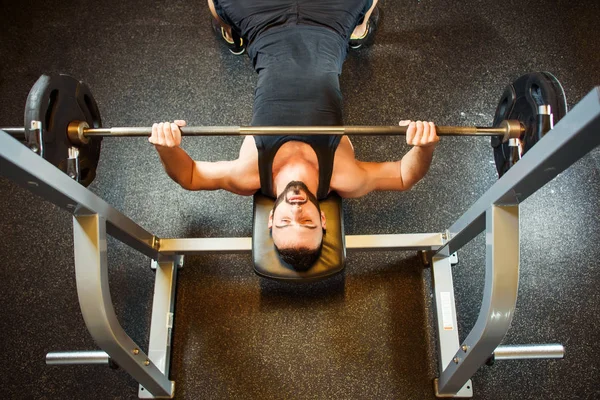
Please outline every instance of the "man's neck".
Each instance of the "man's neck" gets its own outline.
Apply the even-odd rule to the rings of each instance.
[[[288,162],[274,174],[273,178],[274,182],[275,195],[276,197],[280,195],[290,181],[302,181],[314,195],[317,195],[319,180],[318,170],[313,167],[310,163],[304,162]]]

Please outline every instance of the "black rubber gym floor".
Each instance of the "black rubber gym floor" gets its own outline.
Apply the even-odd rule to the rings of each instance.
[[[345,275],[315,285],[293,286],[260,280],[252,270],[250,254],[188,257],[179,277],[171,374],[179,399],[364,399],[433,399],[432,379],[438,374],[429,270],[423,270],[413,253],[349,252]],[[0,126],[22,125],[23,107],[29,89],[41,73],[66,72],[88,83],[97,99],[105,126],[149,126],[152,122],[181,118],[194,125],[246,125],[250,122],[255,76],[247,57],[234,57],[213,37],[204,1],[14,1],[2,1],[0,85]],[[551,71],[562,81],[571,107],[600,82],[599,2],[473,1],[454,2],[381,0],[382,21],[374,46],[349,53],[342,77],[346,125],[391,125],[404,118],[432,120],[439,124],[489,125],[505,84],[524,73],[539,70]],[[600,399],[600,291],[600,223],[600,152],[597,148],[521,205],[521,268],[518,307],[505,344],[559,342],[566,346],[565,360],[507,361],[481,368],[472,379],[476,399]],[[0,385],[4,399],[136,399],[138,385],[125,371],[91,366],[46,367],[43,359],[48,351],[96,349],[81,317],[75,288],[71,216],[0,177],[0,263]],[[251,236],[251,199],[222,192],[187,193],[165,175],[154,149],[143,139],[104,139],[98,176],[90,189],[147,229],[162,237],[220,237]],[[376,193],[344,203],[346,234],[440,232],[448,227],[497,180],[489,140],[482,138],[442,138],[429,173],[410,193]],[[149,259],[111,238],[108,242],[111,292],[120,322],[133,339],[147,349],[153,278]],[[460,251],[454,277],[462,339],[476,321],[483,291],[484,239],[481,235]],[[184,138],[184,147],[196,159],[215,160],[236,158],[241,138]],[[401,137],[370,138],[353,138],[358,157],[364,160],[395,160],[408,150]]]

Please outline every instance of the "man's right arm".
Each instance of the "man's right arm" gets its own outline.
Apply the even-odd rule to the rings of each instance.
[[[239,160],[211,162],[195,161],[180,147],[181,141],[181,132],[179,128],[185,126],[185,121],[177,120],[173,123],[162,123],[154,124],[152,128],[152,135],[149,139],[155,146],[168,176],[184,188],[188,190],[212,190],[223,189],[237,194],[248,195],[256,191],[256,187],[248,187],[254,184],[242,179],[235,179],[244,176],[244,166]]]

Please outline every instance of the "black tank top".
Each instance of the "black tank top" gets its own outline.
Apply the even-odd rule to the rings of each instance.
[[[324,135],[302,136],[286,135],[288,136],[255,136],[254,138],[258,152],[258,161],[261,189],[261,193],[266,196],[274,197],[275,193],[272,172],[273,160],[280,147],[285,143],[291,141],[299,141],[307,144],[311,146],[317,155],[319,167],[319,183],[316,197],[320,200],[326,198],[329,191],[333,167],[334,155],[341,138],[339,135]]]
[[[253,45],[253,60],[255,68],[259,75],[255,92],[252,126],[338,126],[343,125],[342,104],[342,96],[339,83],[339,76],[346,53],[347,40],[327,27],[301,25],[285,25],[271,28],[257,39]],[[320,200],[326,197],[329,191],[335,152],[342,136],[335,135],[321,135],[307,136],[290,135],[286,136],[254,136],[258,152],[258,160],[261,188],[263,194],[270,197],[274,196],[272,169],[274,157],[281,146],[288,141],[298,141],[309,144],[317,155],[319,166],[319,184],[316,196]]]

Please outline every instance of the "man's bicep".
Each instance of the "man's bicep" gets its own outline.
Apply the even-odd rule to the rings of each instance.
[[[226,184],[230,178],[234,168],[233,161],[220,161],[216,162],[194,161],[190,182],[190,186],[185,189],[192,190],[211,190],[226,189]]]
[[[375,187],[376,179],[374,179],[376,172],[376,168],[375,163],[369,163],[361,162],[357,160],[353,160],[351,164],[346,164],[335,181],[335,187],[332,188],[343,198],[356,198],[361,197],[376,189]]]
[[[245,195],[250,195],[254,193],[258,190],[260,185],[257,179],[252,175],[257,175],[248,170],[248,165],[238,158],[237,160],[212,162],[194,161],[194,167],[189,190],[217,190],[222,189],[236,194]]]
[[[400,161],[390,162],[365,162],[357,161],[357,163],[364,172],[363,184],[364,190],[368,190],[365,194],[372,191],[379,191],[388,190],[399,191],[406,190],[401,174]]]

